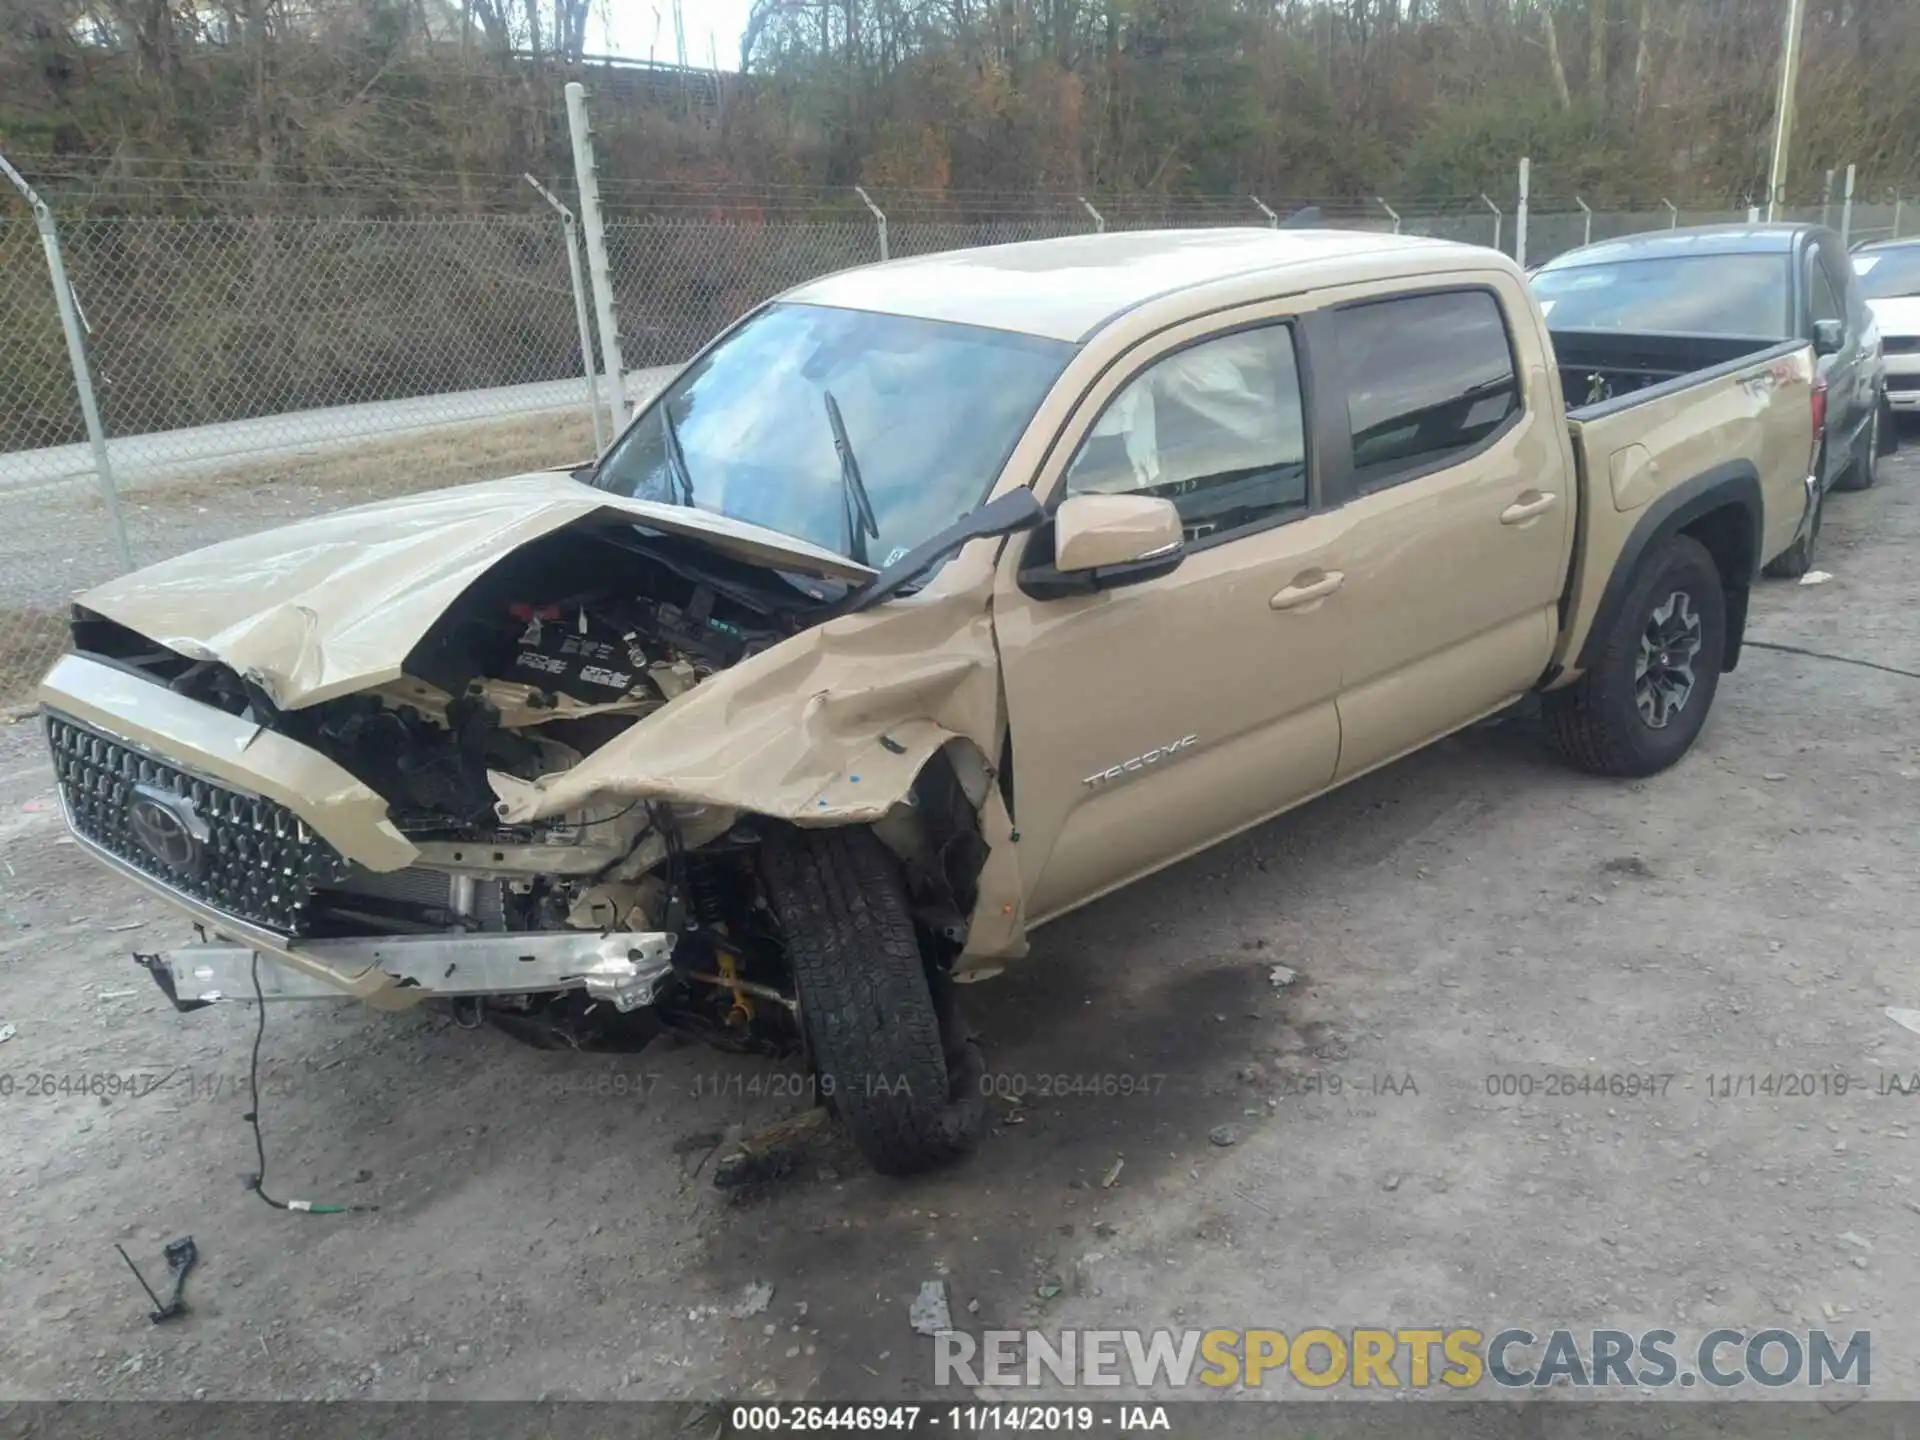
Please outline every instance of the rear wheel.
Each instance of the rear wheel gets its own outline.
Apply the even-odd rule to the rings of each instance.
[[[952,1002],[951,984],[944,976],[928,974],[898,861],[869,831],[848,830],[793,830],[769,837],[761,856],[767,898],[780,925],[793,975],[803,1028],[824,1098],[872,1167],[886,1174],[908,1174],[953,1159],[969,1147],[984,1119],[983,1059]]]
[[[1886,406],[1883,400],[1875,404],[1872,415],[1846,471],[1836,482],[1836,489],[1850,492],[1871,489],[1877,481],[1878,460],[1885,451],[1883,437]]]
[[[1571,764],[1591,773],[1624,777],[1648,776],[1670,766],[1688,750],[1700,732],[1716,691],[1725,644],[1725,597],[1717,567],[1707,550],[1689,536],[1672,536],[1644,560],[1593,666],[1573,686],[1543,696],[1543,713],[1551,744]]]

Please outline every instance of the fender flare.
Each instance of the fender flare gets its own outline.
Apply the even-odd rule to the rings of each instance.
[[[1750,587],[1761,566],[1764,505],[1758,471],[1752,461],[1741,459],[1720,464],[1676,486],[1651,502],[1630,532],[1604,588],[1576,664],[1583,671],[1591,668],[1610,634],[1637,571],[1649,550],[1711,512],[1731,507],[1745,519],[1742,537],[1750,564],[1739,573],[1721,576],[1728,600],[1726,649],[1722,669],[1731,672],[1739,658]]]

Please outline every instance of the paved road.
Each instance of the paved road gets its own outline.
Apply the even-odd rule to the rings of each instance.
[[[584,409],[584,379],[576,379],[331,407],[108,440],[109,458],[123,492],[242,461],[266,460],[291,454],[312,455],[348,449],[371,442],[464,424]],[[84,443],[0,454],[0,497],[15,498],[25,492],[94,482],[95,464],[90,446]],[[652,396],[675,371],[669,367],[631,372],[626,379],[630,403]]]

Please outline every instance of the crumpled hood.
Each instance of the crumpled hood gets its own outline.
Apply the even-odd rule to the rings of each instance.
[[[736,558],[799,573],[851,581],[865,580],[875,572],[805,541],[713,513],[621,497],[594,489],[560,473],[536,473],[378,502],[205,548],[110,582],[80,596],[79,604],[188,657],[219,661],[256,680],[281,708],[299,708],[394,680],[416,643],[475,580],[517,548],[570,525],[640,523],[653,530],[697,538]]]

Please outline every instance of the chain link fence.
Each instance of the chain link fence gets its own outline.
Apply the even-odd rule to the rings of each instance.
[[[574,462],[591,455],[594,435],[563,224],[545,207],[531,214],[379,219],[269,215],[241,218],[61,215],[58,234],[87,351],[133,564],[145,564],[229,537],[395,493]],[[1108,229],[1264,224],[1303,205],[1242,198],[1096,207],[1077,197],[1002,201],[987,218],[959,218],[905,205],[883,222],[864,209],[724,218],[609,212],[604,229],[631,402],[644,399],[717,330],[768,297],[819,275],[873,261]],[[21,702],[62,646],[70,597],[121,569],[36,225],[0,209],[0,706]],[[1436,236],[1514,251],[1517,218],[1477,199],[1395,213],[1382,201],[1323,204],[1320,223]],[[1746,219],[1745,211],[1593,211],[1537,200],[1529,217],[1528,262],[1538,263],[1578,244],[1655,228]],[[1920,230],[1920,217],[1891,205],[1854,207],[1856,239]],[[1790,218],[1821,219],[1818,205]]]

